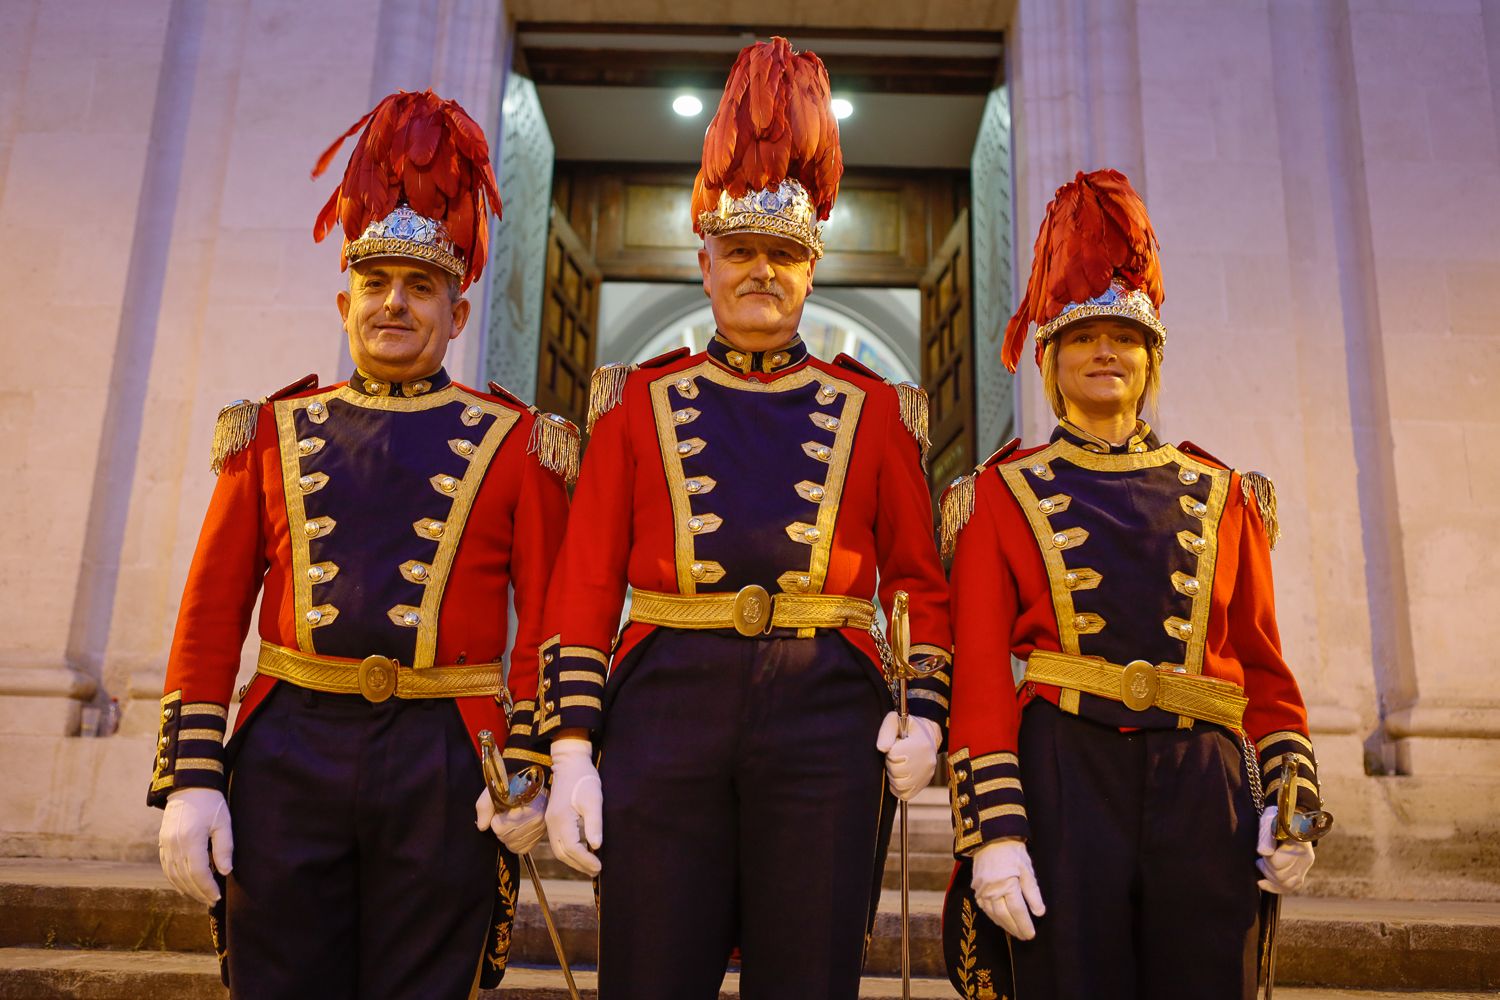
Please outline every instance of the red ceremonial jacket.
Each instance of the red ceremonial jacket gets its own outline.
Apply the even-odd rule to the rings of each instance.
[[[944,498],[945,534],[957,531],[951,586],[956,643],[949,758],[958,854],[967,854],[994,839],[1028,834],[1017,756],[1021,710],[1032,698],[1044,698],[1068,712],[1121,728],[1172,728],[1191,721],[1153,706],[1138,712],[1115,700],[1028,682],[1019,687],[1012,663],[1040,650],[1094,657],[1122,666],[1135,660],[1231,682],[1248,697],[1243,730],[1257,744],[1268,799],[1277,792],[1282,754],[1294,751],[1307,761],[1298,779],[1299,806],[1317,807],[1317,782],[1302,695],[1282,655],[1274,610],[1270,555],[1274,532],[1274,494],[1263,476],[1236,473],[1192,445],[1161,445],[1144,423],[1125,445],[1111,446],[1065,422],[1046,447],[1021,450],[1012,442],[950,488]]]
[[[513,586],[518,625],[508,684],[520,704],[535,695],[543,594],[567,516],[568,498],[556,454],[576,448],[576,428],[527,406],[495,385],[487,394],[453,383],[442,369],[428,378],[395,385],[357,375],[350,382],[319,389],[311,376],[259,403],[239,402],[222,411],[215,438],[217,481],[188,576],[168,663],[155,768],[148,801],[159,806],[176,787],[226,787],[224,732],[241,650],[257,595],[262,595],[258,629],[263,643],[356,663],[374,653],[415,668],[500,663],[507,646],[507,595]],[[498,692],[455,699],[472,737],[486,728],[503,738],[507,723]],[[278,681],[258,674],[242,690],[237,726],[242,726]]]
[[[590,413],[596,415],[568,529],[549,591],[538,733],[550,734],[560,727],[600,728],[605,678],[655,626],[620,622],[626,586],[668,594],[733,593],[753,584],[770,591],[874,598],[888,608],[896,590],[909,592],[912,652],[940,658],[943,668],[911,686],[911,711],[946,725],[951,646],[946,585],[933,538],[930,497],[922,470],[920,439],[925,440],[925,398],[916,386],[894,387],[846,356],[830,364],[809,356],[800,338],[778,351],[747,354],[717,336],[703,354],[679,350],[637,366],[608,366],[595,374]],[[844,628],[845,638],[878,665],[875,641],[866,630]]]

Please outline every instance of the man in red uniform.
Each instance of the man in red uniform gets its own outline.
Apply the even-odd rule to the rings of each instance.
[[[893,387],[846,356],[829,363],[812,357],[796,332],[842,169],[824,66],[779,38],[743,50],[708,135],[694,200],[694,226],[706,241],[699,257],[718,332],[703,354],[680,350],[638,365],[605,367],[594,377],[590,444],[548,603],[537,729],[550,743],[555,771],[546,821],[555,854],[600,879],[600,991],[603,998],[716,998],[733,947],[742,952],[741,994],[748,998],[854,998],[891,815],[883,786],[908,797],[929,781],[946,717],[949,647],[946,587],[930,528],[931,509],[921,465],[926,401],[916,386]],[[899,589],[909,592],[914,652],[941,660],[943,668],[913,686],[911,735],[899,741],[874,637],[876,581],[885,608]],[[627,625],[616,640],[627,583],[634,588]]]
[[[441,361],[470,314],[461,292],[484,266],[488,211],[500,208],[483,134],[458,105],[428,93],[391,95],[344,136],[369,123],[314,233],[319,239],[341,221],[350,287],[337,295],[355,371],[349,381],[321,389],[311,375],[258,403],[233,403],[220,414],[212,460],[218,479],[186,585],[168,665],[150,804],[165,807],[160,839],[162,866],[178,889],[212,906],[215,938],[232,995],[250,998],[461,998],[503,974],[514,909],[515,859],[474,822],[474,803],[485,787],[477,754],[478,732],[506,733],[502,660],[507,645],[507,596],[512,590],[519,623],[509,685],[523,704],[535,693],[542,596],[566,519],[565,473],[577,463],[576,431],[494,386],[485,394],[452,382]],[[258,672],[243,689],[235,733],[223,743],[233,683],[256,595],[261,594]],[[515,840],[515,828],[499,819],[496,830]]]
[[[959,864],[943,921],[951,975],[965,997],[1004,993],[1008,948],[996,925],[1014,938],[1015,996],[1217,999],[1254,995],[1258,852],[1262,888],[1275,893],[1299,888],[1313,859],[1310,843],[1274,844],[1275,805],[1256,816],[1258,779],[1268,801],[1278,792],[1287,761],[1298,760],[1297,808],[1319,811],[1316,773],[1301,694],[1282,654],[1275,620],[1269,552],[1276,538],[1274,493],[1264,476],[1234,472],[1195,446],[1162,444],[1139,415],[1158,385],[1166,335],[1156,241],[1142,202],[1122,174],[1100,170],[1059,188],[1037,240],[1031,284],[1007,332],[1004,360],[1013,372],[1031,322],[1037,323],[1037,361],[1060,424],[1044,447],[1023,449],[1014,440],[949,489],[942,504],[946,544],[957,543],[951,583],[956,641],[949,759]],[[1026,662],[1018,691],[1011,658]]]

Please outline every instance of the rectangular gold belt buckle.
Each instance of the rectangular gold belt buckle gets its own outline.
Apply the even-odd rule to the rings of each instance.
[[[1125,666],[1120,679],[1121,701],[1129,708],[1135,711],[1143,711],[1154,706],[1159,686],[1159,678],[1156,668],[1145,660],[1134,660]]]
[[[733,623],[736,630],[744,636],[751,637],[768,633],[771,628],[773,606],[771,596],[764,587],[757,585],[747,585],[735,595],[732,614]]]

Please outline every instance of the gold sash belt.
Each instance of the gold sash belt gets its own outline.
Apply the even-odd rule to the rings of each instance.
[[[1086,693],[1120,702],[1136,712],[1150,707],[1239,730],[1248,700],[1239,686],[1230,682],[1202,676],[1176,672],[1172,666],[1155,666],[1143,660],[1136,660],[1123,667],[1106,661],[1076,655],[1037,650],[1029,658],[1024,680]]]
[[[373,703],[382,702],[392,696],[403,699],[450,698],[499,694],[502,667],[497,663],[460,666],[436,666],[418,671],[380,655],[372,655],[359,662],[308,654],[262,641],[256,672],[309,689],[336,694],[360,694]]]
[[[855,628],[868,631],[875,618],[873,603],[865,600],[842,595],[777,593],[773,596],[762,586],[750,585],[737,592],[688,595],[653,592],[637,589],[633,591],[630,619],[635,622],[682,629],[734,628],[747,637],[766,634],[773,628],[807,629],[818,628]]]

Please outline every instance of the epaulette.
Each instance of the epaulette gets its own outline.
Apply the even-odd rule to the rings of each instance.
[[[892,385],[898,397],[901,421],[918,444],[922,467],[926,471],[926,456],[930,444],[929,433],[929,401],[926,391],[914,382],[903,381]]]
[[[211,445],[210,469],[216,475],[220,474],[228,459],[248,447],[255,435],[261,406],[280,399],[318,386],[317,374],[310,374],[257,401],[242,399],[234,401],[221,408],[218,414]]]
[[[1018,437],[1008,442],[986,459],[975,466],[974,471],[953,481],[944,492],[940,502],[941,524],[940,529],[942,554],[945,558],[951,556],[955,550],[958,536],[972,516],[975,504],[975,494],[978,476],[987,468],[1002,461],[1018,449],[1022,439]]]
[[[684,346],[639,363],[610,363],[597,367],[591,376],[589,402],[586,425],[587,432],[591,434],[596,421],[622,401],[625,384],[630,372],[640,368],[653,368],[660,367],[677,360],[692,353]]]
[[[497,382],[490,379],[487,384],[490,393],[523,410],[534,414],[538,412],[535,406],[530,405]]]
[[[572,486],[578,478],[580,463],[580,435],[578,427],[570,421],[558,414],[537,412],[527,447],[528,453],[536,454],[540,465],[562,477],[567,485]]]
[[[1256,501],[1270,548],[1274,549],[1281,535],[1277,511],[1277,499],[1274,485],[1270,478],[1259,472],[1251,471],[1240,473],[1242,504],[1249,505],[1252,496]]]

